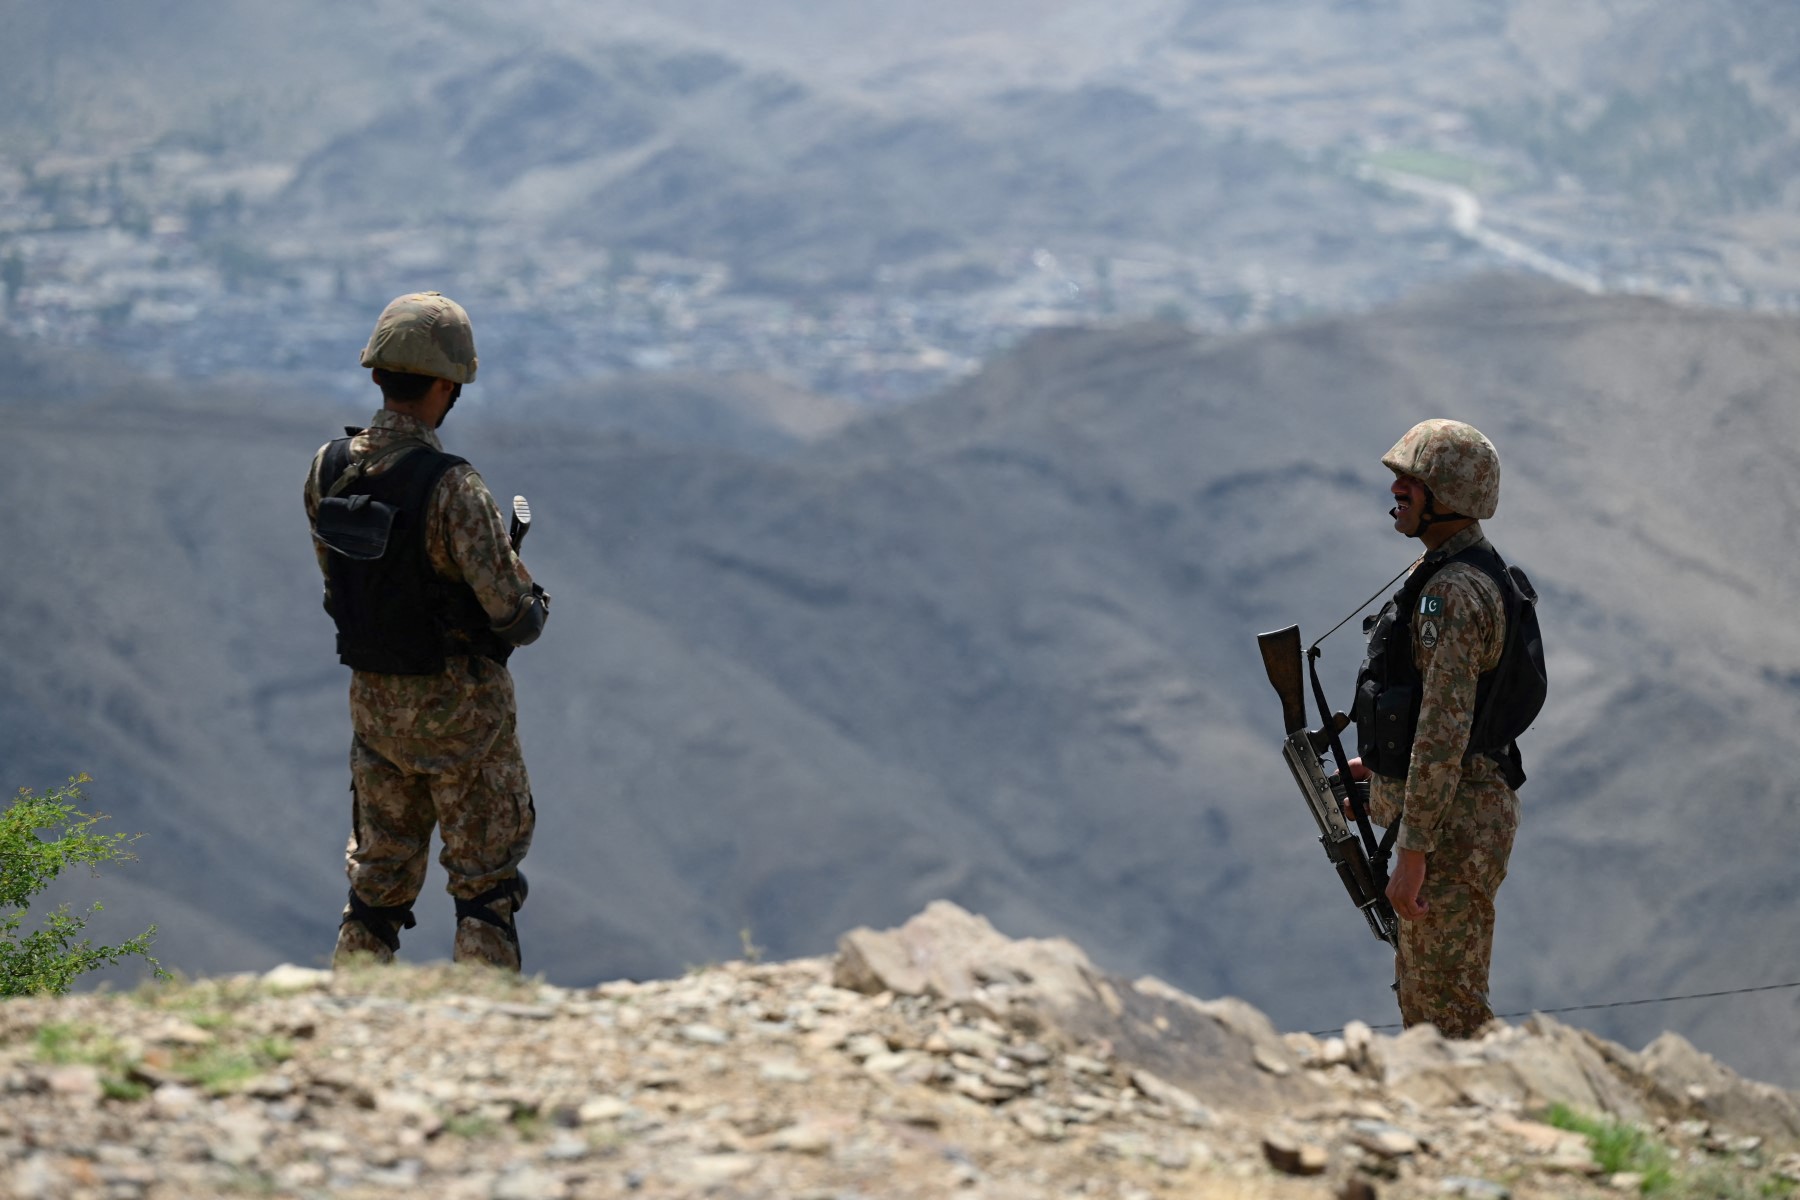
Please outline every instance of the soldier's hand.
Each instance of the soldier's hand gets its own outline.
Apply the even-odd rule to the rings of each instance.
[[[1349,759],[1348,766],[1350,776],[1353,781],[1359,783],[1367,781],[1371,776],[1372,772],[1364,765],[1360,757]],[[1355,813],[1346,790],[1345,794],[1339,797],[1340,808],[1346,819],[1355,820]]]
[[[1386,891],[1386,896],[1399,916],[1407,920],[1419,920],[1427,914],[1428,907],[1420,895],[1426,876],[1426,855],[1422,851],[1399,849]]]

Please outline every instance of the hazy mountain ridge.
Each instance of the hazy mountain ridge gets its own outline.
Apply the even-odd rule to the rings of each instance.
[[[1552,706],[1527,739],[1526,824],[1502,902],[1494,1003],[1503,1010],[1760,984],[1791,946],[1781,828],[1797,799],[1780,747],[1800,710],[1800,636],[1784,622],[1800,580],[1767,539],[1796,515],[1783,471],[1800,432],[1781,395],[1800,365],[1793,324],[1491,281],[1375,314],[1223,340],[1164,326],[1045,334],[962,388],[776,457],[506,422],[503,408],[444,431],[502,496],[526,492],[540,516],[527,559],[556,599],[546,641],[516,659],[525,747],[541,814],[526,961],[558,978],[659,974],[733,950],[744,928],[776,955],[808,952],[853,923],[887,923],[945,895],[1024,933],[1072,933],[1114,967],[1153,970],[1199,992],[1241,994],[1293,1028],[1389,1013],[1384,964],[1328,873],[1275,751],[1277,711],[1251,643],[1254,632],[1295,621],[1316,637],[1406,561],[1387,525],[1379,454],[1412,420],[1453,411],[1490,430],[1508,467],[1495,540],[1540,586],[1553,676]],[[342,894],[346,713],[298,504],[305,458],[346,417],[261,414],[223,396],[203,411],[13,409],[20,465],[5,481],[7,502],[47,516],[8,535],[24,578],[56,583],[5,595],[8,767],[33,783],[88,769],[122,828],[144,830],[143,863],[119,876],[120,917],[163,919],[170,960],[200,970],[321,956]],[[1778,995],[1689,1009],[1624,1010],[1595,1020],[1630,1043],[1671,1025],[1768,1079],[1790,1078],[1792,998]],[[447,914],[433,875],[408,952],[440,954]],[[1728,478],[1746,480],[1764,516],[1740,523],[1706,503]],[[1357,655],[1353,629],[1326,644],[1326,685],[1342,694]]]
[[[764,454],[777,454],[792,450],[841,428],[860,414],[856,408],[845,402],[818,396],[779,381],[753,375],[714,376],[700,373],[636,372],[565,387],[550,393],[501,400],[494,418],[502,432],[524,423],[569,427],[585,431],[611,430],[671,445],[701,444]]]
[[[1096,9],[1084,2],[909,3],[891,10],[845,9],[822,12],[809,3],[763,2],[751,7],[700,0],[661,3],[651,10],[637,0],[452,0],[425,9],[395,0],[282,11],[258,5],[167,0],[120,14],[102,0],[73,0],[51,7],[12,3],[6,9],[20,35],[0,48],[0,93],[12,101],[0,115],[0,127],[41,142],[47,133],[66,147],[119,134],[199,136],[243,148],[260,138],[290,138],[306,152],[376,111],[496,56],[625,40],[680,42],[768,67],[806,67],[809,73],[844,83],[960,54],[966,58],[948,77],[965,87],[969,78],[1023,82],[1038,74],[1083,74],[1159,29],[1164,0]],[[1022,63],[1016,53],[1022,39],[1034,48]]]
[[[1226,222],[1254,241],[1257,210],[1309,213],[1319,239],[1349,241],[1376,216],[1373,198],[1266,145],[1223,139],[1145,95],[1114,86],[1005,91],[953,113],[909,111],[808,87],[789,75],[748,71],[723,58],[647,45],[605,47],[586,57],[567,51],[528,53],[446,81],[418,103],[388,112],[310,157],[278,203],[279,211],[307,220],[380,226],[400,220],[543,221],[554,231],[615,245],[723,260],[763,287],[785,275],[841,287],[866,286],[873,272],[943,255],[986,255],[1047,239],[1102,254],[1109,244],[1176,243],[1191,253],[1213,243]]]
[[[299,190],[311,209],[340,194],[350,205],[333,220],[449,210],[503,221],[538,215],[533,205],[575,209],[565,226],[589,236],[643,220],[661,188],[707,185],[737,197],[711,213],[689,206],[655,230],[664,245],[697,224],[692,248],[735,260],[708,240],[786,226],[796,208],[821,213],[803,233],[822,258],[870,253],[850,228],[866,209],[878,244],[899,234],[882,186],[848,192],[844,179],[783,178],[794,113],[808,132],[891,133],[911,119],[947,123],[933,138],[954,146],[992,118],[993,97],[1024,87],[1074,95],[1099,87],[1154,97],[1171,116],[1157,136],[1208,144],[1227,132],[1345,160],[1393,148],[1416,170],[1481,184],[1542,242],[1572,242],[1615,275],[1636,270],[1607,220],[1582,219],[1563,182],[1581,180],[1589,209],[1617,207],[1655,242],[1664,269],[1704,270],[1678,243],[1699,233],[1710,247],[1782,247],[1784,238],[1735,219],[1756,212],[1778,222],[1800,145],[1791,117],[1800,81],[1783,6],[1658,2],[1601,8],[1519,0],[1500,3],[1347,5],[1295,0],[1271,20],[1266,6],[1149,0],[1127,5],[1040,4],[1026,20],[1016,4],[947,5],[916,0],[892,12],[818,11],[792,0],[735,10],[703,1],[648,10],[627,0],[583,5],[546,0],[504,7],[485,0],[439,4],[427,20],[405,4],[274,14],[242,5],[200,7],[170,0],[152,21],[94,21],[91,2],[30,13],[9,64],[15,139],[30,152],[93,150],[131,130],[267,162],[307,160]],[[1058,148],[1061,129],[1024,120],[974,143],[1043,160],[1018,178],[940,152],[937,163],[968,169],[959,194],[987,205],[1075,182],[1103,201],[1129,180],[1089,164],[1140,139],[1142,129]],[[1357,198],[1320,183],[1324,205],[1278,192],[1267,200],[1290,231],[1321,223],[1341,238],[1370,220]],[[678,152],[659,166],[613,161],[624,146],[654,144],[669,87],[689,89]],[[894,159],[882,182],[906,192],[922,181],[954,182],[957,173],[909,171]],[[511,164],[524,187],[491,209],[484,177]],[[831,111],[871,104],[893,128],[866,128]],[[1181,170],[1189,189],[1233,168],[1233,162]],[[970,233],[940,213],[923,230],[951,241]],[[858,154],[831,156],[839,171],[884,170]],[[663,48],[631,70],[619,45]],[[1084,233],[1116,237],[1104,208]],[[445,184],[471,190],[475,204],[434,194]],[[731,100],[712,107],[691,102],[700,92]],[[1690,227],[1700,214],[1722,219],[1702,232]]]

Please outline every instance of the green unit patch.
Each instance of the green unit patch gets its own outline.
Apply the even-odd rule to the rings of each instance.
[[[1443,596],[1425,595],[1421,597],[1419,611],[1422,616],[1437,616],[1442,614],[1444,610],[1444,600]]]

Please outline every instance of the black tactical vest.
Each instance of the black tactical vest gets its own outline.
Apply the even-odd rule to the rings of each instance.
[[[1411,623],[1425,585],[1444,566],[1459,561],[1478,568],[1496,583],[1503,601],[1506,625],[1500,664],[1478,678],[1473,719],[1465,760],[1482,753],[1496,760],[1509,787],[1518,788],[1526,779],[1516,741],[1541,710],[1547,691],[1541,636],[1536,613],[1537,595],[1522,569],[1507,566],[1491,546],[1476,544],[1451,556],[1429,553],[1371,625],[1367,653],[1358,677],[1352,715],[1357,724],[1359,753],[1368,769],[1387,778],[1403,779],[1408,775],[1421,700],[1421,680],[1412,655]]]
[[[406,451],[378,476],[358,478],[336,496],[324,495],[351,464],[349,436],[330,443],[320,473],[321,500],[314,532],[331,550],[326,569],[326,608],[336,623],[339,660],[356,670],[386,674],[425,675],[443,672],[448,655],[479,655],[504,663],[513,648],[492,632],[489,619],[470,586],[438,577],[431,567],[426,545],[426,515],[433,491],[446,472],[467,460],[420,445]]]

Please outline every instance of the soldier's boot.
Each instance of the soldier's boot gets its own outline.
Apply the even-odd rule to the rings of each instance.
[[[478,962],[517,972],[522,969],[522,958],[514,916],[523,905],[529,891],[524,875],[519,874],[501,882],[477,897],[455,900],[457,924],[453,953],[455,962]]]
[[[391,963],[400,945],[399,932],[401,928],[412,928],[417,924],[410,904],[393,906],[372,906],[364,903],[352,888],[341,920],[333,956],[333,968],[341,967],[355,957],[367,956],[380,963]]]

